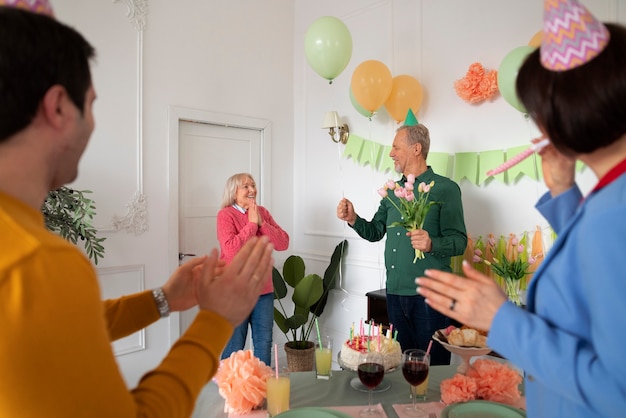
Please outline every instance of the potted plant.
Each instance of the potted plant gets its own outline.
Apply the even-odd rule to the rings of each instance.
[[[278,301],[279,309],[274,306],[274,321],[289,341],[284,345],[290,371],[309,371],[313,369],[314,343],[308,340],[315,325],[315,319],[323,313],[328,297],[328,292],[334,285],[342,258],[348,244],[346,239],[337,245],[331,257],[330,262],[324,273],[323,279],[316,273],[305,275],[305,265],[302,257],[295,255],[288,257],[283,266],[283,275],[274,266],[273,273],[274,299]],[[281,300],[287,296],[289,286],[292,290],[293,314],[288,316]],[[298,352],[302,357],[298,361]]]
[[[75,244],[81,239],[87,255],[97,265],[98,259],[104,257],[104,248],[101,243],[107,238],[97,238],[97,231],[92,224],[93,216],[96,214],[94,201],[85,197],[85,193],[92,193],[88,190],[80,191],[66,187],[62,187],[57,190],[50,191],[42,207],[46,228],[58,234],[62,237]]]

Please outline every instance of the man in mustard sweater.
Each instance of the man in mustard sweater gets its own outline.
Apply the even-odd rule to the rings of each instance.
[[[94,127],[92,108],[96,95],[91,80],[89,62],[95,51],[80,34],[50,17],[0,5],[0,417],[40,418],[103,417],[188,417],[192,413],[196,397],[218,368],[221,353],[234,329],[250,312],[272,267],[272,246],[263,238],[252,239],[226,268],[218,262],[216,249],[207,256],[190,261],[176,270],[163,287],[102,303],[97,278],[90,262],[76,247],[45,229],[41,208],[48,192],[74,180],[77,175],[78,163]],[[120,373],[110,342],[135,332],[173,311],[185,310],[197,304],[199,312],[187,331],[173,346],[161,364],[143,377],[136,388],[129,391]]]

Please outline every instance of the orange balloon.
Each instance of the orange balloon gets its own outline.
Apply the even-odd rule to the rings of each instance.
[[[534,34],[533,36],[528,43],[528,46],[536,47],[540,47],[541,45],[543,34],[543,30],[541,30]]]
[[[407,75],[401,75],[393,78],[392,83],[392,90],[387,100],[384,105],[390,116],[399,123],[405,119],[409,108],[416,114],[420,108],[423,100],[423,89],[418,80],[411,76]]]
[[[351,81],[351,87],[355,100],[366,110],[372,113],[376,112],[385,102],[389,96],[392,88],[392,76],[390,71],[385,64],[376,60],[369,60],[363,62],[356,67],[353,73]]]

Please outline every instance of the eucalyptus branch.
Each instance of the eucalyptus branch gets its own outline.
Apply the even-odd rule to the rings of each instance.
[[[59,190],[50,191],[42,207],[46,227],[72,243],[77,244],[80,239],[88,257],[97,265],[99,259],[103,258],[105,252],[102,243],[106,238],[97,238],[97,231],[92,224],[96,210],[94,201],[86,197],[85,193],[93,193],[88,190],[79,191],[62,186]]]

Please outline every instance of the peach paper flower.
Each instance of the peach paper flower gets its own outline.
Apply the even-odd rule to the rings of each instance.
[[[454,83],[454,87],[458,96],[465,101],[471,104],[478,104],[492,97],[498,92],[497,77],[497,70],[486,71],[480,63],[472,63],[465,76]]]
[[[458,402],[463,402],[476,399],[477,384],[475,379],[461,374],[455,374],[452,378],[443,380],[440,387],[441,393],[441,400],[447,405]]]
[[[444,403],[449,404],[457,402],[464,402],[476,399],[480,399],[512,405],[517,405],[521,397],[518,387],[523,380],[519,373],[505,364],[493,360],[485,359],[477,359],[468,370],[466,375],[456,374],[450,379],[443,380],[440,386],[441,394],[441,399]]]
[[[241,350],[232,353],[230,357],[221,361],[220,366],[216,374],[215,378],[220,394],[225,400],[226,412],[230,412],[241,415],[249,413],[256,407],[260,405],[266,397],[266,381],[272,374],[272,369],[253,355],[252,350]]]
[[[519,400],[521,396],[518,387],[522,380],[522,378],[518,372],[503,364],[492,360],[484,359],[477,359],[467,371],[467,376],[475,378],[478,386],[476,394],[478,398],[513,405]]]

